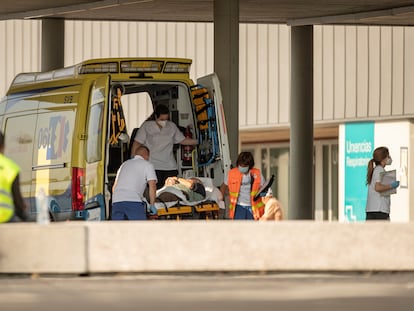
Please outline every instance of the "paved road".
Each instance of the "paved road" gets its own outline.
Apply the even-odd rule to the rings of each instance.
[[[175,311],[192,310],[196,311],[213,310],[233,310],[242,311],[246,310],[321,311],[363,310],[386,311],[414,310],[414,273],[393,273],[363,274],[355,273],[353,274],[192,274],[158,275],[114,275],[78,277],[70,276],[42,276],[35,278],[27,276],[0,276],[0,309],[5,311],[26,310],[77,310],[99,311],[114,310],[167,310]]]

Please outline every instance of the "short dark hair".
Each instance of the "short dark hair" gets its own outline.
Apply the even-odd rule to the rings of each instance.
[[[203,184],[199,179],[195,178],[190,178],[190,179],[192,182],[191,190],[201,195],[205,198],[206,196],[206,192],[205,188]]]
[[[238,166],[248,166],[250,170],[252,168],[253,168],[255,164],[253,156],[251,152],[241,152],[238,156],[236,164]]]
[[[169,111],[168,107],[162,104],[160,104],[156,106],[154,111],[156,119],[157,118],[161,117],[160,116],[160,115],[169,114]]]

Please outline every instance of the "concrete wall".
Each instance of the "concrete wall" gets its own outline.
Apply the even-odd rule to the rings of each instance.
[[[0,273],[78,273],[149,272],[264,271],[414,271],[414,224],[373,223],[355,224],[306,222],[302,221],[266,222],[232,221],[193,221],[104,222],[98,223],[56,223],[42,226],[35,223],[25,224],[0,224]]]

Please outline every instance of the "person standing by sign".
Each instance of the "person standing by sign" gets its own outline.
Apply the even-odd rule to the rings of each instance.
[[[366,220],[389,220],[390,208],[390,195],[385,193],[400,186],[398,181],[394,181],[388,185],[382,183],[382,177],[385,172],[385,166],[393,163],[387,147],[379,147],[374,150],[372,159],[368,162],[366,183],[368,186],[368,193],[366,207]]]

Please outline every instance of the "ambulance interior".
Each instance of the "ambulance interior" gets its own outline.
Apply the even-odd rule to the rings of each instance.
[[[139,127],[146,119],[150,118],[154,108],[158,105],[162,104],[168,107],[170,112],[169,120],[176,124],[185,136],[196,139],[204,132],[198,127],[196,111],[190,98],[191,94],[187,85],[181,83],[147,82],[127,82],[113,82],[110,95],[112,108],[110,112],[109,123],[110,130],[108,135],[112,136],[117,130],[112,123],[113,121],[118,122],[119,114],[124,114],[124,122],[127,123],[128,118],[128,114],[142,115],[144,113],[146,114],[140,118],[140,124],[126,124],[122,130],[124,134],[118,136],[116,143],[109,141],[107,161],[107,175],[109,189],[111,189],[116,177],[117,170],[124,161],[130,158],[130,149],[136,133]],[[194,176],[201,177],[205,176],[214,177],[214,173],[206,171],[206,167],[199,167],[193,158],[196,157],[197,161],[207,163],[210,159],[212,150],[211,145],[207,142],[198,145],[197,150],[192,146],[186,146],[174,145],[174,153],[177,163],[180,177],[190,177]],[[114,108],[117,96],[121,105],[122,112]],[[210,178],[207,178],[203,181],[214,187]],[[122,96],[120,98],[117,89],[121,89]]]
[[[135,83],[128,82],[124,83],[114,83],[111,89],[112,107],[111,115],[109,119],[110,135],[119,130],[111,124],[112,120],[119,121],[119,113],[124,113],[124,121],[126,124],[128,119],[128,114],[143,115],[139,118],[141,124],[128,124],[122,129],[123,135],[119,135],[116,143],[111,143],[111,139],[109,145],[108,176],[113,178],[122,162],[130,157],[130,149],[136,132],[142,123],[146,120],[151,117],[153,110],[157,105],[162,104],[168,107],[170,111],[170,121],[174,122],[184,135],[190,135],[196,139],[194,118],[187,86],[185,85],[166,83]],[[183,161],[181,149],[179,146],[175,146],[174,151],[179,169],[179,175],[183,175],[186,170],[192,169],[192,161]],[[117,95],[115,90],[121,86],[122,95],[119,101],[122,107],[114,110],[114,99]],[[122,112],[118,111],[122,108]]]

